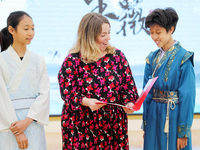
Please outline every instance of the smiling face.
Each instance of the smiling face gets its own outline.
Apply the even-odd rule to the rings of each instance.
[[[31,18],[25,15],[24,15],[21,20],[17,26],[17,28],[15,29],[10,26],[9,27],[9,32],[12,34],[13,38],[13,44],[16,43],[24,45],[30,44],[35,34],[34,30],[34,26],[33,22]]]
[[[102,31],[100,35],[99,34],[96,41],[101,51],[105,51],[105,50],[107,47],[108,43],[110,39],[110,25],[106,23],[103,23],[102,26]]]
[[[156,44],[159,48],[163,48],[164,51],[167,51],[174,43],[172,36],[172,33],[174,29],[174,27],[173,27],[167,32],[165,28],[160,26],[156,24],[151,26],[150,27],[150,33],[151,37]]]

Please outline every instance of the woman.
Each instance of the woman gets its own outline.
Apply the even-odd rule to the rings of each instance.
[[[195,100],[195,76],[193,66],[193,52],[186,51],[180,44],[181,43],[173,39],[172,35],[175,30],[178,19],[178,16],[176,12],[173,8],[168,8],[164,9],[156,9],[149,14],[146,18],[145,24],[146,28],[150,28],[151,37],[156,44],[159,48],[159,49],[149,54],[146,60],[146,64],[144,76],[144,87],[150,78],[158,76],[158,78],[152,89],[145,100],[143,105],[144,111],[143,115],[144,129],[144,149],[147,150],[175,150],[179,149],[190,150],[192,149],[191,136],[191,128],[193,119]]]
[[[119,50],[117,50],[109,44],[110,36],[110,23],[105,17],[97,13],[87,13],[82,19],[79,25],[77,41],[74,47],[70,50],[69,54],[65,59],[58,74],[61,96],[64,101],[62,116],[62,128],[63,150],[74,149],[129,149],[128,141],[127,126],[128,122],[127,117],[127,113],[132,113],[134,112],[130,109],[112,105],[107,105],[104,103],[108,102],[121,104],[129,107],[133,106],[138,97],[137,90],[132,75],[131,70],[123,53]],[[97,103],[106,102],[98,105]]]
[[[46,142],[45,138],[44,125],[48,124],[49,114],[49,92],[50,88],[49,79],[45,62],[43,57],[33,53],[27,49],[27,45],[30,44],[34,36],[34,26],[32,18],[25,12],[21,11],[15,11],[10,14],[7,20],[7,27],[1,30],[0,35],[1,48],[0,59],[0,79],[1,85],[0,100],[2,105],[0,105],[1,113],[0,112],[1,117],[0,126],[0,150],[16,150],[21,149],[34,150],[46,150]]]

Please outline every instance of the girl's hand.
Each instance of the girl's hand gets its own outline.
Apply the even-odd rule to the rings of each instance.
[[[177,141],[177,150],[179,150],[185,148],[187,145],[187,138],[185,137],[183,138],[178,138]]]
[[[28,145],[28,140],[25,134],[23,133],[20,134],[16,136],[16,140],[18,144],[18,147],[21,149],[27,149],[29,144]]]
[[[102,102],[94,98],[88,98],[84,97],[81,104],[84,106],[88,106],[92,111],[95,111],[106,105],[107,104],[95,104],[98,102]]]
[[[11,124],[10,128],[9,128],[15,136],[22,134],[31,123],[32,123],[33,119],[32,119],[28,117],[27,118],[23,120],[17,121]]]
[[[123,108],[126,113],[131,114],[135,111],[134,110],[127,108],[126,107],[128,107],[132,108],[134,105],[132,102],[130,102],[126,104],[124,108],[123,106]]]

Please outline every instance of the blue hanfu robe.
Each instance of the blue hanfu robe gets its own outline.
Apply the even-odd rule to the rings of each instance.
[[[187,145],[184,150],[192,150],[191,132],[191,128],[193,120],[195,101],[195,77],[193,59],[193,52],[186,51],[180,44],[181,43],[177,42],[164,54],[159,62],[160,50],[158,50],[149,54],[146,60],[146,63],[144,77],[144,86],[146,85],[147,81],[151,78],[154,71],[155,71],[154,77],[158,76],[158,78],[145,100],[143,104],[143,125],[145,134],[144,135],[144,150],[177,150],[177,138],[188,137]],[[169,118],[169,122],[165,120],[167,115]],[[168,104],[168,100],[172,100]]]

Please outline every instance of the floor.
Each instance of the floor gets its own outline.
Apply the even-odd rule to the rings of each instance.
[[[49,150],[62,150],[62,146],[61,133],[59,132],[46,132],[47,148]],[[130,150],[142,150],[143,144],[143,131],[129,131],[129,140]],[[193,146],[193,150],[200,150],[200,141],[199,143],[200,135],[200,130],[192,130],[192,138]]]

